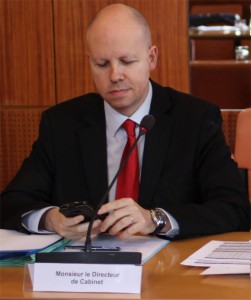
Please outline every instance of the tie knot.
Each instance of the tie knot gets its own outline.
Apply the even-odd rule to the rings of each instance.
[[[133,121],[129,119],[127,119],[122,125],[125,130],[126,131],[128,136],[135,136],[135,131],[136,123]]]

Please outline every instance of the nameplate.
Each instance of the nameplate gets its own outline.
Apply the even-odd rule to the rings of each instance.
[[[66,292],[98,292],[107,293],[105,292],[114,293],[140,293],[141,289],[142,266],[135,265],[103,264],[81,264],[59,263],[35,263],[28,265],[33,291],[43,291]]]

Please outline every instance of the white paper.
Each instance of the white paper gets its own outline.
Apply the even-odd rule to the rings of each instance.
[[[116,236],[104,235],[97,235],[92,241],[92,246],[100,246],[109,248],[110,247],[120,247],[122,252],[142,252],[142,264],[143,264],[159,251],[166,245],[169,243],[169,240],[165,240],[157,237],[151,236],[132,236],[127,240],[123,241],[119,240]],[[73,246],[84,245],[84,243],[76,241],[68,244]],[[74,250],[70,249],[64,251],[68,251],[72,252]]]
[[[183,265],[201,267],[208,267],[209,269],[200,274],[206,275],[213,274],[245,274],[250,273],[251,251],[251,242],[249,241],[244,242],[222,241],[211,241],[205,245],[195,252],[181,263]]]
[[[125,293],[140,293],[141,287],[142,266],[126,265],[87,264],[47,263],[36,263],[29,266],[30,275],[34,274],[33,283],[33,291],[80,292],[96,292]]]
[[[15,252],[24,252],[26,251],[42,249],[62,239],[63,238],[56,234],[43,235],[45,234],[32,234],[28,235],[14,230],[8,230],[0,229],[0,253]]]
[[[213,265],[208,268],[199,274],[204,275],[213,275],[230,274],[249,274],[250,272],[250,265],[246,264],[247,265],[226,264],[220,265],[222,264],[216,264],[218,265]]]
[[[208,33],[207,32],[211,33],[218,32],[222,32],[226,34],[240,32],[240,31],[244,31],[244,32],[249,30],[249,29],[248,25],[242,25],[242,27],[234,26],[222,25],[224,26],[209,26],[202,25],[195,27],[191,27],[192,30],[195,30],[202,33],[204,32]]]
[[[238,28],[234,26],[230,26],[226,25],[222,26],[206,26],[202,25],[195,28],[199,30],[200,31],[211,32],[216,31],[214,32],[223,31],[230,31],[235,32]]]

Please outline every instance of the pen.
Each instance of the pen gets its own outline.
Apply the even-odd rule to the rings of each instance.
[[[94,251],[119,251],[122,249],[119,247],[109,247],[97,246],[93,246],[92,249]],[[84,246],[82,245],[83,246],[78,245],[80,246],[65,246],[65,249],[75,249],[84,250]]]

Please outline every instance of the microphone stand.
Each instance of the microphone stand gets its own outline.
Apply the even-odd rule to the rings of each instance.
[[[94,222],[97,216],[97,213],[98,211],[105,202],[111,189],[118,177],[118,176],[126,164],[133,150],[137,144],[139,140],[147,131],[144,127],[140,127],[140,131],[138,136],[133,144],[129,150],[124,160],[121,164],[113,179],[105,193],[100,201],[98,206],[96,210],[95,209],[95,213],[90,220],[86,236],[85,247],[82,249],[86,252],[90,252],[93,250],[92,245],[91,236],[91,232],[93,225]],[[95,247],[94,247],[95,249],[97,248]]]

